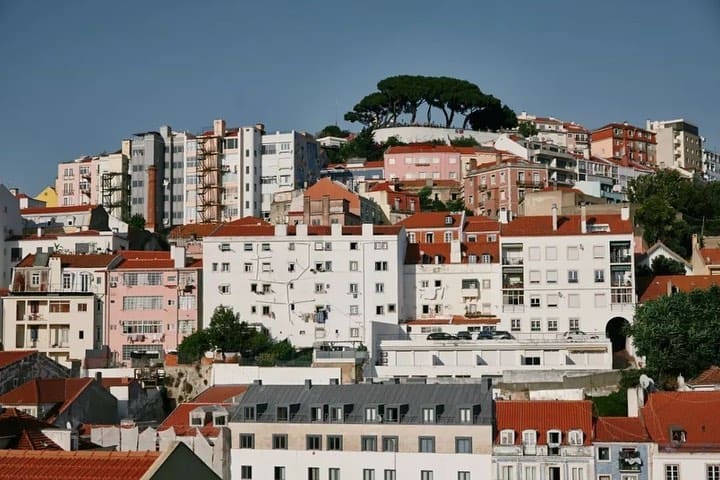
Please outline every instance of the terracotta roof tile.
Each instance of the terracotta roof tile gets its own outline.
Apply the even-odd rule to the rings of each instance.
[[[209,235],[223,224],[217,223],[198,223],[194,224],[180,225],[173,228],[168,235],[168,238],[172,239],[197,237],[197,239],[201,239],[204,237]]]
[[[407,246],[404,264],[408,265],[413,264],[451,264],[451,243],[409,243]],[[469,256],[474,254],[477,258],[475,263],[480,263],[482,255],[490,255],[491,259],[491,263],[499,263],[499,242],[490,242],[480,241],[478,242],[467,242],[461,243],[461,259],[460,263],[469,263]],[[440,260],[438,263],[436,256],[440,256]]]
[[[686,383],[689,385],[695,386],[706,385],[720,385],[720,367],[716,366],[712,366],[707,369],[691,380]]]
[[[429,180],[418,179],[416,180],[400,180],[396,183],[405,188],[415,188],[429,186],[432,188],[461,188],[460,182],[456,180],[444,179],[434,179],[431,184]]]
[[[671,428],[677,428],[685,432],[685,442],[675,446],[682,449],[713,450],[720,450],[720,417],[717,413],[720,409],[720,392],[690,391],[692,392],[657,392],[650,394],[645,406],[641,408],[641,415],[651,439],[661,447],[671,446]]]
[[[111,264],[116,259],[118,255],[114,254],[82,254],[66,255],[63,254],[59,255],[52,255],[51,258],[59,258],[63,268],[105,268]],[[16,267],[32,267],[35,261],[36,255],[32,254],[28,254]]]
[[[640,418],[638,417],[599,417],[596,422],[595,441],[602,442],[616,442],[620,443],[627,442],[647,442],[650,440],[647,432]]]
[[[501,430],[509,429],[515,431],[515,444],[522,444],[522,431],[527,430],[535,430],[537,434],[537,445],[547,445],[547,431],[555,429],[562,431],[562,444],[567,444],[567,434],[569,430],[579,429],[583,431],[584,445],[590,444],[592,440],[593,423],[592,412],[592,401],[568,401],[554,400],[552,401],[496,401],[496,418],[497,432],[496,443],[499,443]]]
[[[720,276],[706,275],[668,275],[664,276],[655,276],[642,294],[639,299],[640,304],[668,295],[668,291],[675,289],[682,292],[689,292],[698,289],[707,289],[714,285],[720,286]]]
[[[36,451],[0,450],[0,480],[22,479],[27,480],[106,480],[111,479],[140,480],[160,456],[159,452],[78,451]]]
[[[581,228],[580,215],[564,216],[559,216],[557,232],[552,230],[552,216],[532,216],[518,217],[500,227],[503,237],[508,237],[570,235],[585,235],[589,236],[600,235],[632,234],[633,226],[631,220],[621,220],[620,215],[602,214],[587,214],[588,233],[581,234]],[[601,231],[591,232],[592,226],[609,225],[609,232]]]
[[[24,450],[62,450],[59,446],[43,433],[42,430],[47,429],[54,429],[54,426],[35,417],[14,408],[0,409],[0,437],[13,437],[8,448]]]
[[[247,385],[214,385],[202,392],[191,401],[194,403],[225,403],[238,396],[244,394],[248,387]]]
[[[720,248],[700,248],[700,253],[706,265],[716,265],[720,264]]]
[[[150,251],[125,250],[118,252],[122,259],[115,269],[119,270],[132,269],[174,269],[175,265],[173,260],[169,251]],[[197,261],[186,257],[185,268],[196,268]]]
[[[460,226],[461,214],[446,212],[419,212],[401,221],[396,225],[403,225],[406,229],[427,228],[457,228]],[[452,216],[453,222],[450,226],[445,223],[448,216]]]
[[[59,414],[69,407],[72,403],[85,389],[89,387],[94,380],[90,378],[49,378],[47,379],[33,379],[0,396],[0,404],[7,405],[27,405],[50,404],[57,404],[57,410],[52,414]]]
[[[326,196],[327,196],[331,199],[343,199],[348,201],[351,208],[356,210],[360,208],[360,196],[350,191],[350,190],[341,183],[332,180],[328,177],[323,177],[305,191],[304,196],[308,197],[312,200],[320,200]]]
[[[18,350],[16,351],[0,351],[0,369],[4,368],[19,361],[23,359],[31,356],[38,353],[36,350]]]
[[[466,233],[489,232],[500,232],[500,224],[497,220],[482,216],[467,216],[464,231]]]
[[[37,207],[22,209],[20,210],[21,215],[33,215],[44,214],[49,215],[65,213],[80,212],[87,212],[95,209],[98,205],[78,205],[74,206],[43,207]]]

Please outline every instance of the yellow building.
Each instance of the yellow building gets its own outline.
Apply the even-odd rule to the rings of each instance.
[[[45,202],[46,207],[54,207],[58,206],[58,197],[55,188],[51,186],[47,186],[37,195],[36,195],[35,199],[41,201]]]

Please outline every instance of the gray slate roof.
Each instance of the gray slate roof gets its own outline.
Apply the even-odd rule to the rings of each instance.
[[[290,407],[290,423],[309,423],[311,419],[311,407],[345,405],[345,418],[343,423],[365,423],[365,408],[370,406],[401,407],[400,423],[409,424],[422,424],[422,408],[436,407],[436,424],[459,424],[459,408],[473,408],[473,424],[491,425],[492,421],[492,395],[487,382],[470,384],[410,384],[402,383],[327,385],[313,385],[309,387],[302,385],[251,385],[231,415],[231,422],[241,422],[252,421],[264,423],[275,423],[277,407]],[[244,414],[244,407],[256,407],[256,420],[245,420]]]

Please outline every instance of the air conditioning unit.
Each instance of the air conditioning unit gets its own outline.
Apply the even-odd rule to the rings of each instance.
[[[111,288],[115,288],[117,287],[117,283],[115,282],[111,282],[110,285]]]

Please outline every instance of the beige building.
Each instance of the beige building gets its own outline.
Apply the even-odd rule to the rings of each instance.
[[[677,169],[687,172],[701,173],[703,169],[702,154],[702,143],[698,127],[682,119],[665,121],[647,121],[646,129],[656,133],[657,149],[657,166],[661,168]]]

